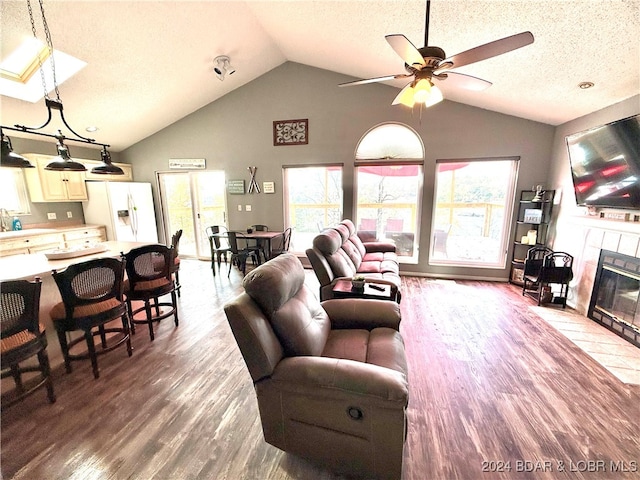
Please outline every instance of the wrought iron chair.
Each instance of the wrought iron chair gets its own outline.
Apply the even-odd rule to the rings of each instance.
[[[523,295],[527,295],[537,300],[538,305],[545,303],[561,304],[564,309],[566,304],[569,283],[573,277],[572,267],[573,257],[569,254],[565,252],[554,252],[546,248],[533,248],[529,250],[527,258],[525,261],[525,270],[523,280]],[[551,291],[551,284],[560,285],[560,290],[556,296]],[[548,251],[540,261],[539,258],[529,260],[529,254],[538,257],[544,252],[544,249]],[[527,263],[531,263],[529,270],[527,268]]]
[[[13,376],[17,388],[3,396],[2,408],[12,405],[21,400],[41,387],[46,386],[48,399],[52,403],[56,402],[51,376],[49,359],[46,351],[47,341],[44,325],[39,323],[39,319],[41,284],[40,278],[36,278],[34,283],[24,280],[5,281],[0,283],[0,323],[1,329],[0,352],[0,358],[2,365],[2,378]],[[30,385],[25,389],[21,375],[28,372],[40,372],[41,376],[38,382]],[[38,357],[38,365],[19,366],[22,362],[34,356]]]
[[[229,265],[228,276],[230,276],[232,265],[235,263],[244,276],[246,273],[246,262],[249,257],[252,257],[253,261],[258,264],[260,263],[259,258],[259,254],[255,249],[248,246],[246,236],[240,232],[228,231],[228,238],[230,246],[231,256],[231,261]],[[239,241],[243,242],[244,246],[240,247]]]
[[[99,377],[97,357],[126,343],[128,356],[132,356],[129,325],[126,306],[123,299],[124,262],[120,259],[110,258],[101,258],[71,265],[61,272],[53,270],[53,277],[59,289],[63,301],[55,305],[50,312],[60,343],[67,374],[72,371],[71,361],[90,359],[95,379]],[[72,347],[84,341],[87,345],[87,353],[71,354]],[[84,335],[68,341],[67,332],[82,331]],[[120,318],[122,323],[121,327],[105,325]],[[94,341],[94,336],[99,336],[101,349],[97,350]],[[107,339],[107,333],[114,333],[115,335]]]
[[[205,231],[209,240],[211,252],[211,267],[214,278],[215,276],[215,264],[217,259],[218,270],[220,270],[222,256],[227,264],[227,255],[231,250],[228,238],[228,231],[226,227],[217,225],[213,225],[206,228]]]
[[[133,249],[125,254],[127,278],[125,282],[125,292],[127,308],[129,313],[132,334],[135,334],[135,324],[147,324],[151,341],[155,339],[153,324],[173,315],[175,326],[179,326],[179,321],[175,282],[171,273],[171,269],[175,259],[175,250],[164,245],[157,244],[143,246]],[[133,309],[132,301],[143,301],[143,306]],[[160,296],[170,295],[171,301],[160,302]],[[142,312],[146,313],[144,318],[136,318],[135,316]],[[163,259],[162,268],[158,269],[159,259]],[[168,307],[167,311],[161,312],[160,307]],[[152,314],[152,301],[155,311],[155,315]]]
[[[262,239],[255,240],[248,240],[247,245],[248,248],[255,251],[259,261],[260,258],[260,253],[266,262],[268,258],[272,255],[266,251],[267,242]],[[269,227],[266,225],[260,224],[256,224],[249,227],[254,231],[265,231],[265,232],[269,231]]]
[[[292,231],[292,227],[288,227],[283,233],[281,246],[271,251],[271,258],[273,258],[289,251]]]

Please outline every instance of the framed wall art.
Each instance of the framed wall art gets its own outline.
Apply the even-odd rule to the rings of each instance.
[[[297,119],[293,120],[281,120],[273,122],[273,142],[274,146],[299,145],[308,144],[308,119]]]

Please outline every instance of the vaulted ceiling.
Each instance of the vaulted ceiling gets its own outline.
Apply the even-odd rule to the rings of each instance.
[[[75,1],[47,0],[44,8],[55,48],[87,62],[87,66],[59,88],[68,122],[82,134],[88,124],[100,127],[92,136],[120,151],[287,61],[296,62],[341,73],[349,80],[404,73],[403,62],[385,40],[384,35],[402,33],[418,47],[424,45],[425,0],[261,1]],[[532,31],[536,41],[527,47],[465,67],[458,71],[494,82],[488,90],[477,92],[448,88],[445,81],[441,86],[446,99],[554,125],[558,125],[640,93],[640,0],[456,0],[432,0],[428,44],[441,47],[450,55],[523,31]],[[4,59],[23,39],[33,35],[25,0],[2,0],[1,5],[1,54]],[[43,99],[35,104],[2,96],[0,107],[3,125],[40,125],[47,118]],[[219,55],[228,55],[237,72],[220,82],[213,71],[213,59]],[[583,91],[577,84],[589,80],[595,87]],[[395,80],[386,83],[401,89],[408,81]],[[38,0],[30,0],[37,13]],[[396,95],[391,90],[389,104]]]

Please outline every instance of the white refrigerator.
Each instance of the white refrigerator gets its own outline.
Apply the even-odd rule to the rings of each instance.
[[[89,224],[106,225],[107,240],[157,243],[158,239],[154,206],[150,183],[136,182],[115,182],[103,181],[96,182],[90,181],[86,183],[89,201],[82,202],[85,223]]]

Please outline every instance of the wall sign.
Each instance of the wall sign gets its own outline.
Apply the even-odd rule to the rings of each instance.
[[[275,193],[275,189],[274,182],[263,182],[263,190],[265,194],[269,193],[270,194]]]
[[[227,184],[227,189],[229,194],[244,194],[245,192],[245,181],[243,180],[229,180]]]
[[[186,158],[182,159],[169,159],[169,169],[205,169],[206,167],[204,158],[198,159],[193,159]]]
[[[308,119],[297,119],[293,120],[289,120],[273,121],[273,142],[274,146],[299,145],[308,144]]]

